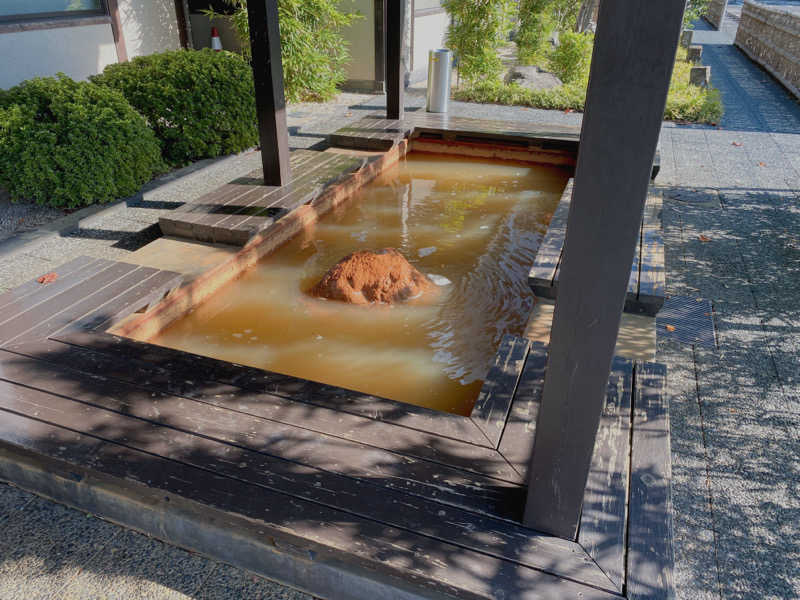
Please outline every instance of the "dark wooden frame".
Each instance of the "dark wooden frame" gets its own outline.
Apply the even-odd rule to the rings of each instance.
[[[125,62],[128,60],[127,49],[123,31],[119,14],[118,0],[106,0],[108,11],[111,21],[112,34],[115,44],[118,62]]]
[[[387,0],[385,5],[386,11],[386,81],[387,119],[402,119],[404,114],[404,103],[405,71],[403,61],[403,48],[405,36],[406,10],[407,0]]]
[[[284,90],[277,0],[251,0],[247,6],[256,102],[256,115],[258,121],[264,184],[272,186],[284,186],[290,182],[291,176]]]
[[[551,335],[551,346],[535,445],[530,459],[528,495],[524,522],[531,527],[573,540],[578,530],[586,482],[604,398],[603,387],[608,378],[627,291],[636,240],[640,227],[685,8],[685,0],[662,0],[656,3],[643,3],[636,0],[602,0],[600,7],[578,159]],[[609,152],[605,145],[608,139],[615,139],[615,152]]]
[[[0,15],[0,23],[4,24],[47,19],[62,18],[66,19],[73,18],[84,18],[94,16],[102,16],[108,14],[107,0],[99,0],[100,8],[95,9],[52,11],[48,12],[27,13],[12,15]]]

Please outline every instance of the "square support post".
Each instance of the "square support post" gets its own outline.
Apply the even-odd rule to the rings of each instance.
[[[574,186],[570,208],[541,405],[529,471],[529,483],[524,525],[568,539],[576,538],[585,489],[625,299],[630,272],[659,135],[685,7],[685,0],[601,0]]]
[[[288,184],[291,178],[289,158],[288,131],[287,126],[278,14],[278,0],[250,0],[247,5],[256,106],[264,179],[264,185],[281,186]]]
[[[387,119],[403,119],[404,113],[404,94],[405,72],[402,53],[405,29],[405,6],[408,0],[387,0],[386,9],[387,13],[386,20],[386,68]]]

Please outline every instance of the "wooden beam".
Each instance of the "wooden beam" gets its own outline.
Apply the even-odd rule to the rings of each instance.
[[[107,8],[111,21],[112,36],[114,40],[117,57],[118,62],[127,62],[128,58],[125,40],[120,17],[118,4],[118,0],[107,0]]]
[[[291,178],[289,159],[288,132],[286,120],[286,110],[278,17],[278,0],[251,0],[247,6],[257,114],[264,179],[264,185],[282,186],[288,184]]]
[[[399,120],[404,117],[404,94],[405,72],[402,53],[405,28],[405,10],[406,0],[387,0],[386,35],[386,60],[387,118]]]
[[[570,209],[541,408],[529,471],[529,489],[524,518],[526,526],[566,538],[575,539],[587,478],[610,370],[659,134],[686,0],[646,2],[639,0],[601,0],[572,201]]]

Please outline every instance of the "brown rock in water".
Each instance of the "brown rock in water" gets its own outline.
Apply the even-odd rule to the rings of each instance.
[[[308,292],[313,296],[355,304],[383,303],[392,304],[405,301],[433,291],[436,287],[426,276],[419,271],[399,252],[391,247],[378,251],[359,251],[346,256],[330,269],[321,280]]]

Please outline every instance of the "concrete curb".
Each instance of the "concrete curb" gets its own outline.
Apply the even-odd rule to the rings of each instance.
[[[208,167],[221,165],[254,151],[256,148],[249,148],[240,153],[209,159],[203,159],[160,176],[147,183],[134,195],[105,204],[88,206],[64,217],[46,224],[34,230],[16,233],[0,242],[0,262],[9,260],[18,254],[28,252],[45,242],[62,236],[78,229],[90,226],[100,220],[144,201],[150,192],[172,184],[185,177],[199,174]]]

